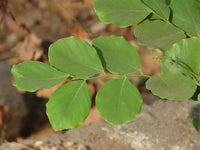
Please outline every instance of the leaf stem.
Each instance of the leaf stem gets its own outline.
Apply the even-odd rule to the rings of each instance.
[[[138,75],[128,75],[114,74],[106,74],[105,71],[103,75],[101,75],[93,77],[91,77],[85,80],[90,80],[95,79],[107,77],[118,77],[116,78],[124,77],[128,77],[126,78],[131,77],[143,77],[148,78],[152,77],[148,75],[142,73]],[[80,78],[76,78],[75,80],[80,80]]]
[[[176,58],[176,60],[172,58],[171,59],[172,61],[180,66],[186,70],[189,74],[196,82],[199,86],[200,84],[200,80],[198,78],[198,74],[193,71],[190,67],[191,66],[189,66],[183,62],[178,59],[180,58]]]
[[[198,77],[194,76],[196,77],[194,78],[198,86],[200,86],[200,79],[199,81]]]
[[[161,19],[165,22],[171,24],[168,20],[164,18],[159,15],[154,11],[152,9],[152,13]]]

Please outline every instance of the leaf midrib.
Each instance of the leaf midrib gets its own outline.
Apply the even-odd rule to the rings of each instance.
[[[75,93],[72,99],[69,104],[65,107],[65,109],[68,113],[68,109],[72,104],[75,100],[78,94],[85,82],[84,79]],[[65,112],[64,114],[66,114]],[[74,80],[74,82],[75,82],[75,81]]]
[[[120,91],[119,95],[118,102],[116,110],[116,114],[119,114],[120,111],[119,110],[120,104],[122,100],[121,97],[122,97],[122,93],[124,88],[125,83],[127,79],[125,76],[122,82]]]
[[[23,76],[17,77],[18,79],[23,78],[34,80],[40,80],[38,81],[47,80],[55,80],[63,78],[65,78],[69,77],[69,75],[61,76],[53,78],[46,78],[48,77],[44,78],[34,78],[28,77],[21,75]]]

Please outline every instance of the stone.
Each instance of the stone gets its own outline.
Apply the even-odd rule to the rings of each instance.
[[[113,126],[106,123],[99,123],[81,127],[82,128],[75,129],[59,132],[51,136],[41,137],[25,140],[22,143],[28,146],[34,147],[36,141],[43,141],[49,144],[49,147],[56,147],[60,150],[65,150],[64,143],[69,142],[76,143],[76,145],[83,145],[88,150],[200,150],[200,136],[193,126],[192,121],[200,112],[200,103],[195,101],[190,100],[186,101],[176,101],[162,100],[158,99],[151,105],[144,105],[140,114],[132,121],[128,123],[116,126]],[[6,150],[9,150],[9,143],[5,143],[0,146],[0,150],[2,147]]]
[[[6,106],[9,108],[9,112],[5,119],[4,118],[3,126],[5,127],[1,127],[1,132],[3,135],[2,139],[3,138],[8,139],[13,139],[20,135],[22,124],[23,126],[22,118],[26,116],[28,111],[27,110],[26,106],[23,99],[23,95],[16,90],[15,87],[12,86],[11,79],[11,73],[10,71],[12,66],[7,64],[1,63],[0,64],[0,105],[1,107]]]

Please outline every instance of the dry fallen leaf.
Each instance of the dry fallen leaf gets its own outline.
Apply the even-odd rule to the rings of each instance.
[[[161,72],[159,59],[155,60],[155,55],[158,55],[160,57],[164,54],[159,50],[150,50],[152,49],[148,48],[145,46],[137,45],[139,44],[135,41],[130,41],[130,44],[134,46],[138,50],[140,57],[141,63],[141,67],[144,74],[153,75],[160,74]],[[152,51],[155,53],[153,55]]]
[[[74,24],[73,26],[68,29],[68,32],[74,36],[78,38],[84,39],[88,37],[88,33],[81,28],[78,24]]]
[[[94,84],[92,83],[88,83],[87,86],[88,84],[88,88],[90,92],[90,94],[92,98],[95,97],[97,90],[96,92],[96,88]]]
[[[0,106],[0,127],[3,126],[4,121],[6,118],[9,112],[9,107],[7,106]]]
[[[22,61],[29,60],[38,60],[42,57],[43,53],[43,51],[41,47],[42,40],[38,38],[35,34],[29,34],[25,37],[24,41],[23,41],[19,43],[13,48],[12,49],[13,52],[17,53],[20,58]]]
[[[105,122],[105,119],[104,121],[103,117],[100,116],[96,108],[96,106],[92,107],[88,116],[82,125],[82,126],[94,124],[92,123],[98,123]]]
[[[64,84],[71,81],[72,80],[67,79],[66,80],[59,84],[49,89],[39,89],[36,93],[37,96],[40,97],[46,98],[50,98],[50,96],[54,91],[55,93],[55,90]]]
[[[92,0],[77,0],[79,1],[71,0],[51,0],[48,4],[48,11],[51,13],[57,13],[61,18],[67,22],[70,22],[72,20],[76,20],[75,17],[77,14],[84,10],[91,9],[93,5]]]

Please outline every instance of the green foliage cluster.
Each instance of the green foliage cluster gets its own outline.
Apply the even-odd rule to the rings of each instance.
[[[200,100],[200,91],[197,91],[197,87],[200,86],[200,81],[198,77],[200,70],[200,0],[114,0],[110,1],[106,0],[93,0],[95,11],[101,21],[107,23],[113,23],[120,27],[124,27],[136,25],[134,33],[140,44],[146,45],[152,48],[157,48],[164,52],[166,56],[162,57],[161,66],[162,73],[151,77],[143,74],[140,64],[140,59],[136,48],[132,46],[122,37],[111,36],[105,37],[99,37],[92,40],[92,45],[89,45],[86,41],[73,37],[61,39],[52,44],[49,49],[49,59],[50,65],[33,61],[27,61],[13,66],[12,73],[15,78],[14,85],[20,89],[33,92],[41,88],[49,88],[56,85],[68,78],[74,81],[63,85],[52,94],[47,105],[47,114],[52,125],[55,130],[59,130],[77,127],[81,125],[90,112],[91,100],[86,81],[92,79],[109,76],[117,77],[105,83],[96,96],[96,106],[100,114],[105,120],[114,125],[127,122],[135,118],[140,111],[142,106],[142,99],[138,90],[129,80],[130,77],[136,77],[141,76],[149,78],[145,85],[154,94],[162,98],[172,100],[189,100],[196,93],[195,100]],[[196,129],[200,132],[200,119],[199,115],[193,122]]]

